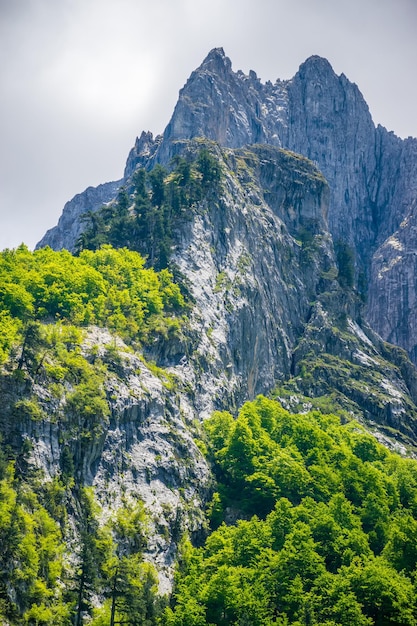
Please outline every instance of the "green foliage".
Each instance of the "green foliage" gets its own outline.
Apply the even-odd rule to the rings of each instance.
[[[72,611],[72,623],[79,624],[85,623],[83,616],[89,615],[92,619],[88,622],[96,626],[120,622],[131,624],[155,626],[161,602],[157,597],[157,579],[154,567],[143,561],[143,551],[146,547],[147,517],[142,503],[127,502],[104,524],[99,522],[102,512],[95,499],[93,489],[83,487],[78,494],[80,513],[78,520],[79,541],[77,558],[78,564],[71,584],[66,583]],[[104,599],[99,608],[93,600],[95,596]]]
[[[78,251],[87,249],[96,250],[107,243],[117,248],[125,247],[139,252],[147,258],[148,265],[157,269],[163,269],[168,265],[175,239],[175,230],[183,221],[191,218],[196,204],[210,195],[218,192],[221,179],[221,170],[219,162],[205,147],[194,160],[178,156],[173,159],[172,171],[168,171],[158,164],[149,172],[139,168],[132,177],[132,188],[128,191],[123,188],[114,204],[104,207],[95,213],[89,212],[85,214],[86,229],[79,238],[77,246]]]
[[[28,486],[22,488],[16,483],[13,464],[9,466],[4,477],[0,482],[0,543],[2,547],[0,555],[0,618],[15,623],[59,625],[68,623],[69,607],[62,595],[63,559],[62,534],[58,525],[40,503],[38,498]],[[23,622],[17,619],[19,615],[24,617]]]
[[[40,406],[36,397],[32,399],[25,398],[18,401],[14,404],[14,411],[15,415],[22,417],[26,417],[34,421],[39,421],[45,418],[45,415]]]
[[[124,555],[128,555],[134,553],[140,553],[146,546],[147,517],[142,503],[139,502],[134,505],[131,503],[127,503],[118,510],[111,525],[117,542],[117,549],[119,556]]]
[[[86,382],[81,382],[67,397],[66,407],[68,413],[73,415],[77,419],[81,421],[86,420],[87,424],[86,430],[90,433],[93,433],[95,424],[100,425],[105,421],[110,412],[105,393],[99,376],[91,374]]]
[[[93,489],[84,487],[79,492],[78,497],[80,512],[78,519],[78,531],[79,535],[78,552],[78,564],[73,581],[73,585],[69,587],[69,592],[77,626],[83,624],[82,616],[85,612],[89,613],[92,609],[92,596],[101,588],[103,573],[107,560],[112,554],[112,540],[107,531],[99,526],[98,517],[100,511],[94,497]]]
[[[383,447],[354,422],[341,423],[339,417],[317,411],[295,415],[284,410],[278,402],[260,397],[256,401],[245,404],[235,421],[228,413],[217,413],[204,424],[210,454],[218,480],[218,488],[209,507],[215,529],[200,549],[184,546],[182,563],[177,575],[173,607],[165,610],[162,623],[168,626],[195,624],[237,625],[244,624],[378,625],[400,624],[413,626],[417,623],[417,608],[414,581],[417,565],[416,462],[400,458]],[[226,511],[250,517],[229,527],[220,522]]]
[[[124,249],[116,250],[107,245],[95,252],[87,250],[76,257],[66,251],[56,252],[46,248],[31,253],[24,245],[15,250],[6,250],[0,254],[0,357],[0,363],[6,361],[13,345],[20,340],[23,345],[18,367],[35,374],[54,342],[53,331],[49,331],[41,324],[60,321],[81,326],[91,324],[105,326],[131,341],[145,342],[160,332],[166,336],[172,331],[175,324],[174,316],[180,312],[185,303],[178,286],[172,282],[172,276],[166,269],[158,274],[152,269],[145,269],[143,258],[135,252]]]
[[[116,618],[114,623],[126,623],[135,626],[156,626],[160,603],[157,598],[157,578],[155,570],[149,563],[145,563],[139,554],[121,558],[114,572],[111,603],[107,603],[107,614],[114,602]],[[104,622],[93,620],[93,626]],[[105,625],[112,623],[108,620]],[[106,606],[103,611],[106,612]]]
[[[21,321],[13,317],[6,310],[0,310],[0,365],[6,361],[13,345],[16,342],[21,325]]]
[[[200,151],[196,164],[197,170],[201,175],[201,182],[202,186],[205,191],[209,190],[215,195],[218,191],[221,180],[221,168],[218,160],[210,153],[208,149],[205,148]]]

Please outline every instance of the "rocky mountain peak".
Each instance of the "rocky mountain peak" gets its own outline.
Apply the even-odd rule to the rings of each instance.
[[[368,315],[375,328],[386,339],[392,337],[412,355],[416,354],[416,343],[409,320],[409,312],[417,307],[417,296],[412,289],[407,291],[408,305],[403,307],[403,295],[399,289],[392,289],[392,280],[378,281],[381,253],[395,248],[383,245],[407,219],[405,231],[401,226],[402,257],[407,268],[414,247],[407,233],[416,227],[416,218],[410,210],[417,200],[417,160],[416,139],[402,140],[382,127],[375,128],[369,109],[358,87],[343,75],[337,76],[328,60],[315,54],[302,63],[293,80],[262,83],[252,70],[247,76],[242,71],[234,72],[230,61],[222,48],[214,48],[190,77],[180,92],[178,102],[163,135],[155,138],[148,132],[140,135],[128,157],[124,181],[128,179],[137,167],[151,168],[156,162],[167,165],[178,152],[182,141],[204,136],[225,147],[236,148],[254,144],[267,144],[288,149],[309,158],[322,171],[330,186],[330,198],[328,212],[329,228],[334,241],[350,246],[354,260],[356,285],[374,308]],[[96,194],[91,189],[67,204],[59,224],[44,237],[41,244],[72,249],[81,230],[80,215],[87,210],[97,210],[117,184]],[[395,319],[397,328],[405,331],[389,332],[386,320]],[[385,278],[393,271],[394,263],[387,262],[384,272]],[[413,276],[413,270],[410,265],[406,275]]]
[[[298,72],[299,75],[305,77],[312,76],[320,74],[326,74],[331,75],[335,78],[337,78],[332,66],[329,61],[325,58],[318,55],[310,55],[300,66]]]
[[[152,132],[148,131],[149,132],[142,131],[140,137],[137,137],[134,146],[130,152],[125,166],[124,177],[126,179],[131,176],[135,169],[139,167],[144,167],[149,160],[153,157],[159,145],[162,138],[158,136],[154,138]]]
[[[226,56],[223,47],[219,47],[217,48],[213,48],[206,57],[198,69],[196,70],[197,72],[206,70],[218,73],[223,70],[231,70],[231,60]]]
[[[202,422],[217,410],[237,414],[239,406],[261,394],[271,394],[297,413],[294,423],[312,407],[338,412],[344,422],[355,418],[385,444],[412,455],[417,448],[417,372],[403,350],[385,343],[373,329],[407,348],[416,359],[417,295],[415,287],[417,235],[417,141],[405,142],[374,125],[360,91],[343,76],[337,76],[324,58],[310,57],[291,81],[263,84],[254,73],[233,72],[222,48],[213,49],[182,89],[170,123],[161,137],[142,131],[129,155],[123,180],[87,190],[67,204],[58,225],[39,244],[74,250],[78,238],[79,260],[96,257],[115,283],[124,281],[111,271],[113,254],[120,255],[126,282],[118,295],[103,278],[93,292],[95,271],[86,272],[79,299],[67,297],[65,289],[51,288],[52,295],[64,293],[75,320],[85,325],[77,340],[72,329],[59,340],[66,326],[58,308],[36,307],[45,313],[45,336],[26,333],[20,353],[13,351],[14,367],[4,367],[0,388],[4,400],[0,420],[1,435],[17,449],[30,451],[27,463],[51,481],[65,471],[77,485],[90,487],[108,516],[114,510],[122,521],[127,503],[140,500],[149,512],[149,536],[145,556],[158,569],[160,592],[170,591],[179,539],[184,531],[201,543],[205,529],[204,511],[214,489],[206,452]],[[272,485],[253,462],[252,444],[242,456],[240,442],[235,457],[250,459],[250,478],[243,480],[261,494]],[[145,330],[132,318],[122,342],[124,311],[134,311],[140,321],[151,308],[156,313]],[[265,462],[262,439],[254,429],[253,443],[260,444],[260,463],[281,474],[274,446],[271,461]],[[139,299],[140,284],[130,290],[131,277],[142,275],[156,295]],[[300,431],[300,444],[313,454],[315,442]],[[54,276],[47,263],[45,279],[30,282],[48,287]],[[294,475],[284,455],[282,475],[292,484]],[[300,482],[310,494],[310,479],[302,466]],[[105,593],[119,590],[117,569]],[[163,299],[178,293],[164,317]],[[20,291],[15,309],[30,309]],[[152,278],[143,276],[142,262],[151,267]],[[364,300],[367,295],[371,312],[365,320]],[[137,261],[130,271],[126,260],[132,256]],[[97,302],[102,311],[95,314],[90,305]],[[178,283],[170,285],[169,267]],[[80,313],[78,303],[85,301],[85,313]],[[243,429],[238,441],[249,441]],[[161,295],[153,285],[166,285]],[[321,491],[320,507],[329,493]],[[323,486],[332,474],[322,473]],[[41,260],[53,252],[40,250]],[[64,253],[68,263],[78,258]],[[365,459],[373,448],[366,446]]]

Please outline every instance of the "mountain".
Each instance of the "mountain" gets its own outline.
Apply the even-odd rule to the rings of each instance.
[[[343,76],[337,77],[326,60],[311,56],[291,81],[262,84],[255,74],[235,73],[221,49],[214,49],[186,83],[163,137],[143,132],[128,157],[124,178],[81,193],[66,205],[57,227],[48,232],[34,253],[23,247],[0,254],[0,436],[0,535],[6,548],[0,558],[0,617],[6,624],[158,623],[166,625],[252,623],[414,624],[417,517],[417,371],[401,346],[411,339],[413,291],[397,303],[395,293],[406,293],[413,233],[413,139],[404,142],[373,123],[360,91]],[[397,346],[381,338],[383,306],[390,310],[389,321],[403,330]]]
[[[330,193],[328,223],[334,241],[348,244],[354,250],[356,281],[368,300],[366,316],[375,330],[386,340],[403,347],[416,363],[414,266],[413,239],[417,193],[417,139],[402,140],[381,126],[375,128],[367,105],[358,88],[343,75],[336,76],[327,60],[314,55],[303,63],[292,80],[263,84],[252,70],[248,77],[240,71],[234,72],[221,47],[211,51],[198,69],[194,71],[181,91],[172,117],[163,135],[153,139],[151,133],[142,133],[128,157],[125,172],[125,182],[138,166],[149,168],[157,162],[167,164],[176,153],[178,141],[200,137],[212,139],[223,146],[235,148],[260,143],[286,148],[307,157],[317,165],[329,183]],[[106,199],[99,187],[96,192],[89,188],[85,206],[79,197],[68,203],[57,227],[48,232],[38,245],[73,249],[80,230],[79,217],[84,210],[100,206]]]
[[[173,283],[168,271],[145,268],[137,252],[103,246],[96,250],[83,249],[78,256],[49,249],[6,251],[0,256],[2,333],[0,337],[3,458],[0,454],[0,532],[13,539],[3,557],[0,589],[5,601],[3,613],[12,625],[24,616],[43,616],[43,624],[67,624],[91,615],[97,625],[110,618],[113,600],[123,622],[135,615],[157,624],[159,594],[170,593],[178,557],[192,554],[182,543],[187,536],[200,546],[209,534],[207,506],[212,522],[246,520],[255,513],[272,521],[274,505],[307,506],[307,500],[329,505],[326,515],[335,516],[340,548],[329,548],[333,561],[355,569],[355,556],[379,555],[382,549],[392,555],[383,570],[391,580],[408,590],[410,580],[396,581],[403,553],[389,541],[403,509],[410,516],[414,481],[405,460],[387,451],[415,457],[417,432],[417,375],[402,349],[384,343],[362,317],[363,302],[353,287],[353,263],[348,247],[335,248],[327,224],[330,196],[329,184],[313,163],[300,155],[265,144],[228,149],[203,138],[176,144],[178,158],[171,170],[141,170],[117,201],[96,212],[83,240],[86,245],[100,236],[136,242],[135,229],[154,224],[139,246],[158,261],[169,234],[169,264],[179,284]],[[166,625],[185,623],[181,610],[193,611],[187,594],[192,585],[180,583],[175,614],[166,609]],[[346,592],[362,621],[360,586],[343,579]],[[272,597],[267,601],[293,619],[300,600],[288,600],[286,608]],[[356,534],[367,518],[366,529],[382,524],[377,538]],[[355,501],[357,519],[345,522],[338,506],[349,512]],[[219,606],[198,590],[199,606]],[[371,503],[384,501],[392,498],[389,527],[386,509]],[[316,581],[314,596],[319,598],[329,583]],[[317,573],[325,573],[322,552],[316,555]],[[263,400],[260,394],[270,393],[281,403]],[[41,555],[38,561],[26,547],[27,542]],[[267,593],[248,583],[259,599]],[[294,514],[306,519],[304,509],[294,508]],[[377,591],[367,616],[380,599]],[[45,563],[57,563],[53,573]],[[304,579],[304,560],[299,574]]]

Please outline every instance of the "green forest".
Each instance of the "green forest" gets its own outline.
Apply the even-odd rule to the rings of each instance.
[[[303,414],[290,414],[276,401],[261,396],[255,401],[244,404],[236,420],[228,413],[217,413],[205,423],[207,449],[219,484],[208,509],[211,531],[203,547],[193,547],[185,541],[176,580],[173,606],[165,610],[163,623],[169,625],[267,625],[278,624],[335,626],[405,624],[416,624],[417,506],[417,463],[388,451],[356,423],[340,416],[313,411]]]
[[[175,231],[186,221],[190,220],[198,203],[217,194],[221,181],[221,169],[218,162],[207,148],[202,148],[195,157],[174,157],[170,172],[158,163],[149,173],[143,168],[136,169],[129,186],[121,188],[116,201],[105,206],[98,211],[85,213],[83,217],[86,227],[78,239],[77,246],[78,252],[85,249],[96,250],[104,244],[110,244],[116,248],[125,247],[140,252],[147,260],[148,265],[160,270],[167,267],[170,258],[175,237]]]
[[[51,483],[41,486],[15,473],[14,464],[2,458],[0,489],[0,535],[5,549],[1,555],[1,612],[13,624],[81,624],[80,614],[90,613],[88,622],[96,626],[111,624],[112,606],[114,623],[174,626],[225,625],[358,625],[416,624],[417,506],[417,463],[388,451],[356,423],[341,416],[313,411],[303,414],[290,414],[276,401],[262,397],[243,406],[236,420],[227,412],[216,413],[206,422],[200,445],[213,463],[217,488],[207,509],[208,530],[204,545],[193,546],[185,534],[182,538],[173,598],[158,598],[155,570],[141,558],[146,542],[146,512],[140,502],[135,508],[128,504],[104,525],[99,523],[100,512],[91,488],[75,486],[68,471]],[[77,551],[78,569],[70,566],[62,544],[72,492],[83,506],[78,520],[80,543]],[[96,593],[102,600],[101,608],[91,603]],[[9,589],[17,590],[18,602],[13,603]]]

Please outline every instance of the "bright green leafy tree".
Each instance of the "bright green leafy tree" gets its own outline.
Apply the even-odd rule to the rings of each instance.
[[[217,413],[205,423],[208,448],[218,480],[218,489],[209,508],[214,517],[213,530],[202,548],[183,547],[183,558],[177,576],[173,607],[165,610],[162,622],[167,625],[196,624],[235,625],[239,624],[350,625],[362,626],[399,624],[414,626],[417,622],[417,609],[414,582],[416,568],[415,529],[417,520],[415,506],[415,462],[401,458],[380,445],[355,422],[341,423],[339,416],[314,411],[304,414],[291,414],[274,401],[260,397],[243,406],[236,420],[226,413]],[[220,519],[234,517],[251,517],[227,526]]]

